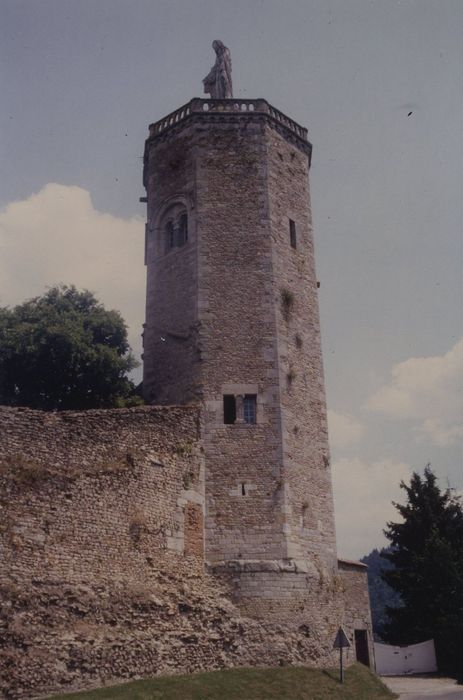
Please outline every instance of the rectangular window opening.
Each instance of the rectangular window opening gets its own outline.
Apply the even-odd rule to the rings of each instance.
[[[290,219],[289,218],[290,238],[290,243],[292,248],[296,249],[298,247],[297,246],[296,225],[294,221]]]
[[[223,395],[223,404],[224,424],[234,424],[236,420],[236,399],[234,395]]]
[[[242,483],[241,486],[241,495],[245,496],[246,494],[246,492],[245,483]]]
[[[248,424],[256,424],[256,402],[257,396],[248,394],[244,396],[243,405],[243,414],[244,422]]]

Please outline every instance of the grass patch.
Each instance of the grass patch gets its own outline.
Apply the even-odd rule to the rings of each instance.
[[[298,667],[239,669],[149,679],[101,689],[68,695],[53,696],[53,700],[249,700],[386,700],[398,697],[392,693],[366,667],[356,664],[346,669],[344,685],[339,684],[339,671],[331,670],[320,670]]]

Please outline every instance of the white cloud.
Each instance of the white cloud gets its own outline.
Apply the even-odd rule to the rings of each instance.
[[[79,288],[89,288],[109,308],[118,309],[129,326],[129,340],[135,352],[140,352],[144,305],[145,273],[143,263],[143,223],[141,218],[122,219],[97,210],[93,206],[89,192],[78,187],[50,183],[27,199],[11,203],[0,212],[0,306],[13,305],[44,292],[46,287],[57,283],[74,284]]]
[[[333,449],[344,449],[358,444],[362,438],[365,432],[365,427],[358,421],[350,415],[339,413],[332,410],[328,410],[328,423],[330,444]]]
[[[366,408],[383,413],[391,418],[412,420],[415,424],[415,430],[418,438],[428,438],[435,444],[441,446],[452,445],[463,438],[463,337],[444,355],[431,357],[411,358],[393,367],[391,381],[380,388],[366,403]]]
[[[339,556],[356,559],[368,553],[375,547],[387,546],[387,541],[382,533],[387,521],[397,521],[401,518],[391,502],[405,502],[405,493],[400,487],[401,480],[408,482],[411,475],[411,467],[404,463],[397,463],[387,459],[369,464],[357,458],[351,459],[343,458],[333,463],[333,483],[338,549]]]

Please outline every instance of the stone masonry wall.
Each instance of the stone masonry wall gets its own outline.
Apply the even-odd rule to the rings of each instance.
[[[194,205],[195,165],[193,155],[191,130],[187,130],[173,142],[161,143],[151,150],[147,168],[146,182],[148,193],[146,240],[147,289],[146,298],[146,321],[144,331],[144,370],[143,385],[146,400],[155,404],[175,404],[186,403],[197,398],[199,362],[197,335],[197,262],[196,239],[196,213]],[[188,241],[182,246],[175,245],[170,249],[166,244],[166,234],[165,227],[171,211],[180,206],[186,210],[188,219]]]
[[[9,700],[41,696],[63,691],[115,683],[124,679],[241,665],[312,664],[323,665],[333,663],[326,642],[300,625],[300,609],[278,616],[278,604],[272,615],[254,621],[257,608],[247,618],[234,602],[234,583],[228,576],[214,577],[203,570],[203,471],[201,451],[198,447],[198,413],[195,407],[147,407],[121,410],[51,413],[0,407],[0,696]]]
[[[345,623],[344,608],[344,588],[342,579],[336,574],[327,577],[308,560],[286,560],[268,561],[236,561],[214,567],[215,573],[229,581],[233,588],[234,600],[244,615],[257,620],[264,620],[285,626],[288,631],[296,631],[317,642],[323,656],[331,657],[333,664],[336,660],[332,653],[332,645],[339,626]]]
[[[147,142],[146,179],[148,208],[147,241],[148,277],[144,359],[146,396],[152,401],[188,403],[194,398],[204,403],[202,435],[206,468],[206,557],[209,562],[237,559],[311,558],[333,574],[337,564],[316,280],[310,208],[308,144],[258,114],[213,112],[197,114]],[[189,221],[188,244],[165,252],[163,224],[170,209],[178,204],[187,208]],[[224,425],[223,395],[235,395],[238,409],[245,394],[257,394],[257,425],[247,425],[240,414],[234,425]],[[296,224],[296,248],[290,242],[290,219]]]
[[[148,148],[147,173],[148,219],[148,289],[144,355],[146,392],[149,396],[185,403],[196,397],[203,402],[203,441],[207,474],[206,547],[208,561],[241,557],[272,558],[286,556],[282,512],[280,415],[275,324],[268,213],[266,153],[263,122],[245,118],[212,125],[201,118],[152,142]],[[188,206],[189,230],[188,243],[166,254],[160,244],[162,230],[157,223],[175,200]],[[234,425],[223,425],[223,397],[226,393],[242,395],[248,393],[258,395],[257,425],[248,426],[241,419]]]
[[[196,409],[181,408],[143,408],[100,411],[49,413],[17,409],[0,408],[0,463],[3,546],[2,559],[6,566],[0,571],[0,583],[4,577],[45,576],[78,581],[90,575],[117,577],[147,565],[137,546],[145,541],[154,559],[168,549],[184,553],[185,504],[203,504],[203,472],[198,450],[198,414]],[[201,519],[196,519],[198,537],[203,538]],[[192,525],[188,517],[187,525],[190,541]],[[194,549],[202,557],[202,550],[197,544]]]
[[[234,599],[244,614],[260,619],[286,620],[290,629],[298,629],[296,612],[327,654],[338,626],[344,622],[344,603],[338,577],[316,279],[310,203],[308,145],[260,115],[220,112],[220,107],[207,114],[195,114],[148,141],[147,187],[149,235],[148,288],[157,290],[148,299],[147,329],[153,344],[145,342],[145,376],[155,377],[159,386],[170,386],[178,402],[188,402],[193,394],[202,402],[201,422],[206,476],[205,553],[207,563],[233,587]],[[188,359],[171,384],[167,349],[178,345],[177,338],[170,339],[166,328],[184,326],[185,305],[178,302],[184,288],[193,289],[196,283],[196,316],[188,336],[182,340]],[[156,227],[174,201],[186,203],[192,231],[187,244],[166,255],[162,247],[162,227]],[[246,394],[257,395],[257,423],[245,424],[240,406]],[[224,394],[236,397],[237,418],[233,425],[224,423]],[[290,221],[295,225],[296,242],[290,240]],[[181,355],[169,355],[173,367]]]
[[[148,276],[157,293],[149,296],[150,329],[154,318],[164,318],[150,344],[145,345],[145,366],[152,377],[156,368],[159,386],[169,385],[169,364],[163,360],[170,344],[174,351],[169,357],[175,365],[178,342],[164,333],[169,324],[181,327],[186,305],[177,302],[183,287],[193,290],[195,280],[196,308],[190,331],[182,340],[189,361],[177,371],[173,388],[177,402],[188,402],[194,394],[202,403],[201,421],[206,475],[205,554],[210,569],[232,588],[233,599],[245,616],[274,623],[317,640],[322,656],[330,655],[335,632],[342,623],[354,635],[353,625],[362,623],[366,629],[370,606],[362,594],[354,615],[354,589],[363,583],[360,575],[337,571],[335,533],[309,185],[310,146],[300,128],[261,100],[247,106],[227,101],[195,101],[150,128],[147,164],[148,221],[160,221],[173,201],[186,203],[193,230],[187,245],[165,256],[162,249],[162,228],[155,229],[150,245]],[[257,396],[257,423],[248,425],[243,419],[243,398],[249,394]],[[224,422],[224,395],[235,396],[237,415],[233,425]]]
[[[206,410],[203,417],[203,438],[207,471],[206,553],[209,562],[234,559],[272,559],[287,556],[283,525],[282,496],[280,407],[274,305],[272,290],[272,256],[267,189],[267,159],[264,124],[236,119],[215,124],[205,124],[198,130],[197,163],[198,276],[199,280],[200,335],[204,359],[201,377]],[[246,424],[240,414],[235,424],[224,424],[223,398],[225,394],[235,395],[238,405],[245,394],[257,395],[257,424]]]
[[[317,288],[309,186],[309,162],[306,154],[272,128],[266,127],[266,135],[268,156],[268,190],[272,247],[274,295],[281,408],[285,526],[289,557],[315,559],[330,572],[336,568],[336,548],[334,522],[334,511],[329,457],[324,380],[321,346]],[[295,248],[290,243],[290,221],[294,222],[295,236]]]
[[[281,560],[277,561],[236,561],[214,566],[212,571],[230,586],[232,599],[238,606],[244,616],[260,621],[265,620],[267,624],[283,625],[288,633],[300,634],[316,642],[322,666],[324,658],[329,658],[333,666],[338,663],[338,652],[333,650],[332,644],[341,625],[352,645],[343,653],[347,664],[357,660],[355,631],[366,631],[370,667],[374,669],[374,650],[366,566],[358,562],[339,560],[336,573],[328,576],[322,568],[317,569],[309,560]]]
[[[201,382],[207,409],[203,419],[207,483],[206,552],[210,563],[226,559],[275,559],[287,557],[317,559],[328,577],[336,570],[336,548],[322,359],[308,179],[309,162],[306,151],[268,124],[224,119],[223,123],[203,124],[196,142],[197,175],[196,192],[198,263],[199,334],[202,352]],[[257,393],[257,425],[247,425],[238,419],[234,425],[223,425],[223,395],[229,393],[238,396]],[[290,219],[296,224],[296,249],[290,244]]]
[[[345,630],[351,642],[350,656],[355,660],[355,630],[367,630],[368,650],[371,668],[375,669],[374,642],[370,606],[367,571],[367,566],[362,563],[340,559],[338,563],[343,589]]]
[[[151,591],[145,585],[154,572],[163,571],[165,558],[185,554],[196,559],[202,567],[204,544],[203,526],[204,474],[198,443],[198,413],[196,408],[170,407],[78,412],[47,413],[25,409],[0,408],[0,586],[2,590],[2,614],[0,618],[0,646],[3,650],[3,681],[7,697],[18,697],[29,688],[57,688],[62,683],[78,682],[82,672],[74,657],[85,658],[79,646],[79,634],[86,638],[86,620],[92,628],[97,608],[102,605],[110,618],[114,605],[130,627],[135,614],[130,606]],[[110,677],[119,673],[108,660],[103,675]],[[53,650],[60,649],[64,637],[69,648],[58,655],[54,666]],[[116,614],[109,626],[119,625]],[[89,630],[87,646],[95,634]],[[110,658],[112,651],[109,647],[104,653]]]

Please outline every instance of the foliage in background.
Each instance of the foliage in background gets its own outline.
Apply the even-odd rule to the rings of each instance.
[[[385,627],[390,620],[386,608],[394,608],[398,607],[402,604],[400,596],[397,592],[387,584],[382,575],[383,571],[392,568],[392,563],[384,558],[384,555],[390,552],[391,548],[379,550],[375,548],[367,555],[360,560],[368,566],[368,581],[374,637],[376,641],[381,641],[384,639]]]
[[[0,308],[0,404],[49,410],[60,409],[82,409],[130,405],[141,402],[135,394],[135,387],[126,374],[138,365],[130,351],[127,339],[127,328],[119,312],[105,309],[91,292],[61,285],[50,288],[46,293],[12,308]]]
[[[422,478],[417,472],[413,473],[409,486],[402,482],[401,487],[406,491],[407,501],[405,505],[394,504],[404,521],[396,523],[389,522],[385,533],[393,548],[384,554],[385,559],[394,566],[383,573],[384,580],[401,596],[403,607],[386,609],[391,621],[385,626],[385,638],[389,643],[403,644],[416,643],[434,637],[439,669],[457,675],[462,674],[463,634],[463,511],[459,498],[449,489],[442,492],[438,486],[436,477],[428,464]]]

